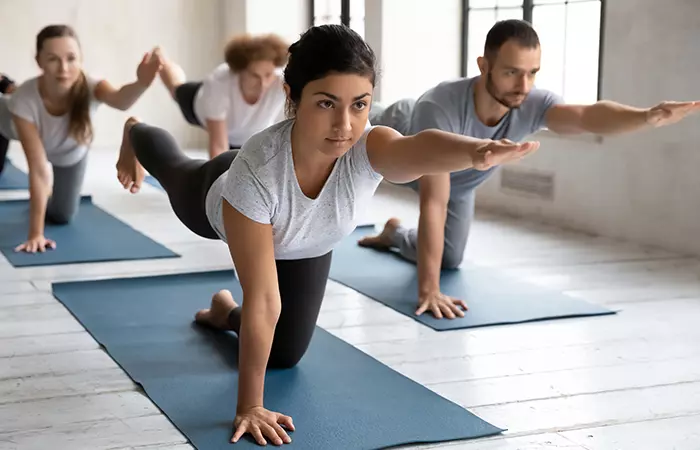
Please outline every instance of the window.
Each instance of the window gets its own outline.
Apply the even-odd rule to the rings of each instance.
[[[343,24],[350,27],[364,38],[364,26],[365,0],[311,0],[311,9],[312,13],[311,22],[312,26],[327,24]]]
[[[472,77],[479,73],[475,58],[482,55],[487,32],[496,21],[513,18],[526,20],[532,23],[539,36],[542,49],[541,69],[536,80],[536,86],[561,94],[568,103],[592,103],[599,99],[600,58],[603,0],[463,0],[464,13],[463,50],[463,75]]]

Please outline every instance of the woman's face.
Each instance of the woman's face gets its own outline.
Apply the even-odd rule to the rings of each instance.
[[[361,137],[366,127],[372,98],[373,88],[371,80],[365,76],[353,74],[331,74],[320,79],[310,82],[303,88],[300,101],[296,108],[296,126],[306,142],[312,145],[327,156],[340,157],[350,149]]]
[[[37,57],[37,62],[44,73],[46,82],[59,88],[59,90],[70,90],[80,76],[82,69],[82,61],[80,49],[77,41],[71,37],[59,37],[45,40]]]

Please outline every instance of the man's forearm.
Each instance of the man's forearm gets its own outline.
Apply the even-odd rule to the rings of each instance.
[[[609,134],[616,134],[634,131],[648,126],[648,109],[644,108],[637,108],[610,101],[600,101],[586,108],[582,118],[582,122],[585,130],[591,133],[602,135]]]
[[[421,208],[418,230],[418,241],[417,245],[418,251],[417,265],[419,277],[419,293],[423,293],[439,291],[440,276],[444,246],[444,229],[446,218],[447,210],[446,206],[431,204]]]

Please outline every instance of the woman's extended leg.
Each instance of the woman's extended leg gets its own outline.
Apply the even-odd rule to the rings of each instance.
[[[3,74],[0,74],[0,93],[5,94],[9,94],[13,93],[16,88],[15,82],[10,78]]]
[[[166,56],[163,50],[159,48],[159,52],[163,62],[162,68],[159,73],[161,79],[166,88],[173,98],[175,99],[175,92],[178,87],[186,82],[186,75],[183,68],[168,58]]]
[[[203,127],[196,115],[194,109],[194,101],[198,91],[203,83],[199,82],[187,82],[186,75],[182,67],[166,57],[162,49],[159,49],[160,55],[163,61],[163,65],[159,73],[161,80],[171,96],[179,106],[185,120],[190,124],[196,126]]]
[[[124,187],[134,193],[138,192],[145,176],[144,169],[159,181],[169,198],[173,210],[179,219],[193,232],[205,238],[219,239],[206,217],[205,202],[207,192],[216,179],[229,168],[237,153],[233,151],[226,152],[211,160],[193,159],[184,154],[170,134],[165,130],[142,123],[132,117],[127,120],[124,127],[123,139],[117,164],[118,178]]]
[[[281,301],[281,312],[276,327],[267,368],[288,368],[297,364],[305,353],[311,341],[324,295],[331,262],[331,252],[319,257],[300,260],[280,260],[276,261]],[[199,311],[195,317],[197,322],[218,328],[238,332],[241,324],[241,308],[235,303],[230,291],[224,290],[214,295],[210,308]]]
[[[6,160],[6,156],[9,146],[9,140],[6,138],[1,134],[0,135],[0,175],[1,175],[4,169],[5,164]]]

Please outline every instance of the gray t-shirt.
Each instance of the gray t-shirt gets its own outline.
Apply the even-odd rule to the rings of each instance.
[[[47,111],[39,92],[38,76],[24,82],[10,95],[3,95],[0,99],[0,133],[11,139],[19,139],[11,117],[13,114],[35,124],[37,128],[49,162],[54,165],[64,167],[73,165],[82,160],[88,150],[87,146],[78,144],[69,134],[70,113],[59,116],[52,115]],[[92,117],[100,103],[94,96],[95,87],[101,80],[90,76],[86,76],[91,97],[90,114]]]
[[[307,197],[301,190],[295,173],[291,145],[291,132],[294,120],[290,119],[278,123],[252,136],[244,145],[228,170],[215,181],[207,193],[206,204],[206,213],[212,227],[222,240],[226,240],[222,215],[222,200],[226,201],[242,214],[254,221],[265,224],[272,224],[275,259],[302,259],[324,255],[355,229],[358,213],[364,204],[370,201],[383,177],[371,167],[366,150],[366,140],[371,128],[366,129],[359,141],[345,154],[337,160],[331,173],[319,195],[314,199]]]
[[[474,86],[478,77],[442,82],[426,92],[414,102],[402,100],[389,107],[372,124],[390,126],[405,134],[415,134],[426,129],[436,129],[477,138],[498,140],[505,138],[514,141],[520,141],[529,135],[546,127],[546,112],[551,106],[564,102],[561,98],[552,92],[541,89],[533,89],[519,108],[511,109],[497,125],[490,127],[481,122],[475,111],[474,100]],[[497,168],[484,171],[469,169],[451,173],[450,177],[452,195],[458,195],[473,189],[485,181]],[[406,114],[410,114],[410,124],[406,125]],[[412,186],[416,187],[418,182],[412,182]]]

